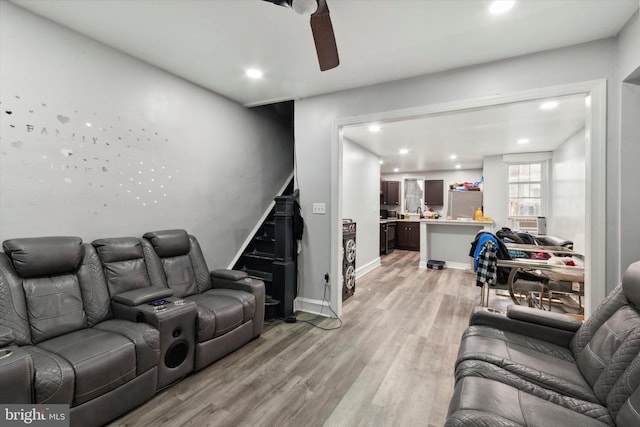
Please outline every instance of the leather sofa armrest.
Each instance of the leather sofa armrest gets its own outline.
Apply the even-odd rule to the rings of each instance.
[[[32,358],[26,351],[16,346],[12,345],[8,346],[0,347],[0,402],[5,404],[14,403],[18,404],[33,403],[34,389],[33,383],[35,374]]]
[[[265,285],[263,281],[249,277],[247,273],[243,271],[222,269],[209,272],[212,284],[212,288],[233,289],[248,292],[255,296],[256,304],[256,311],[253,319],[254,323],[253,337],[255,338],[261,334],[263,328],[265,304]]]
[[[219,279],[234,281],[240,280],[248,277],[248,273],[244,271],[227,269],[218,269],[210,272],[210,276],[212,280]]]
[[[135,306],[168,297],[173,296],[173,290],[167,288],[163,288],[155,286],[140,288],[118,294],[112,297],[113,301],[129,306]]]
[[[533,311],[527,315],[521,313],[519,318],[514,318],[508,317],[507,313],[489,308],[481,307],[476,307],[473,312],[470,318],[470,325],[477,325],[493,327],[508,332],[515,333],[549,342],[558,345],[569,348],[569,344],[576,331],[553,327],[548,324],[532,322],[525,320],[528,315],[532,318],[537,317],[535,311],[546,313],[538,309],[526,307],[521,308]],[[554,323],[549,320],[548,323]]]
[[[257,297],[260,296],[264,297],[265,292],[264,283],[260,280],[250,278],[246,272],[237,270],[220,269],[209,272],[212,284],[212,288],[226,288],[246,291],[252,293]]]
[[[7,346],[13,343],[15,338],[14,335],[13,331],[9,328],[0,325],[0,348]]]
[[[512,305],[507,308],[507,317],[511,319],[547,326],[572,332],[576,332],[582,324],[581,320],[559,313],[551,312],[520,306]]]

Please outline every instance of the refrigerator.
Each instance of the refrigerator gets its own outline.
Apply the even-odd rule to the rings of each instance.
[[[476,211],[478,207],[482,208],[483,198],[483,193],[480,191],[449,191],[448,193],[447,216],[449,216],[453,219],[464,218],[469,218],[473,219]]]

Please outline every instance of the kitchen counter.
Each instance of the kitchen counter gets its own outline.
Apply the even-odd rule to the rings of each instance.
[[[420,218],[416,218],[404,219],[396,218],[380,219],[380,224],[395,222],[424,222],[436,224],[461,225],[476,226],[480,225],[484,226],[487,225],[492,226],[493,223],[488,221],[462,220],[432,219]]]
[[[445,261],[448,268],[468,269],[470,265],[469,256],[470,245],[479,231],[493,231],[493,222],[469,220],[425,219],[420,221],[420,259],[419,268],[427,268],[427,260],[440,260]]]
[[[419,222],[427,219],[421,218],[420,218],[416,216],[415,218],[404,218],[406,219],[396,218],[380,219],[381,224],[385,223],[396,222]],[[431,220],[429,221],[433,221],[435,220]]]
[[[400,220],[397,218],[389,218],[387,219],[380,219],[380,224],[383,224],[394,223]]]
[[[476,226],[480,225],[483,226],[487,225],[490,226],[494,225],[492,221],[486,221],[466,220],[456,219],[458,220],[440,219],[423,219],[422,221],[433,224],[461,225]]]

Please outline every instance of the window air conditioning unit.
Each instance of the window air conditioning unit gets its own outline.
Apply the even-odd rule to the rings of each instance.
[[[507,221],[508,227],[514,230],[522,231],[527,232],[533,235],[546,235],[547,229],[546,217],[535,217],[528,216],[524,217],[507,217]]]

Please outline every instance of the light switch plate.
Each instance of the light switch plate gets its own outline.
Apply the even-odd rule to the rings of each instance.
[[[313,203],[313,214],[326,214],[326,204],[324,203]]]

